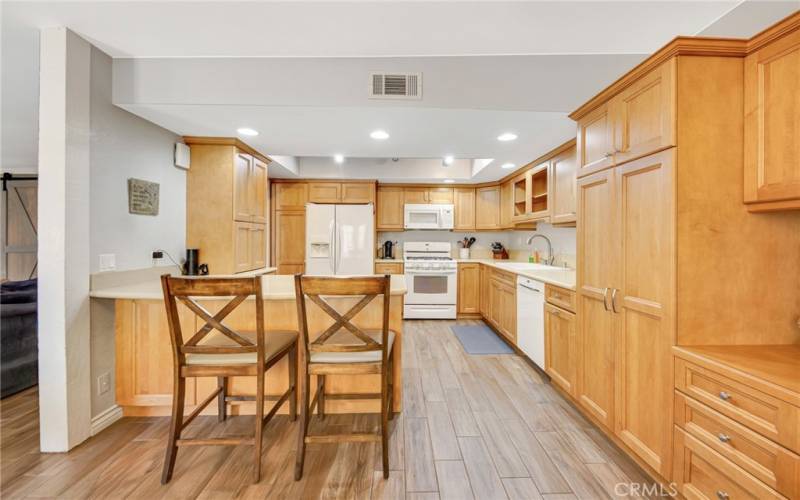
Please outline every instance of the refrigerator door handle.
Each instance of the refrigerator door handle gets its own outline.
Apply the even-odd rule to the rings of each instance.
[[[330,223],[329,255],[329,263],[332,273],[335,274],[335,264],[336,260],[335,251],[335,220]]]
[[[336,268],[335,273],[338,274],[341,266],[341,258],[342,260],[341,250],[342,230],[340,225],[336,221]]]

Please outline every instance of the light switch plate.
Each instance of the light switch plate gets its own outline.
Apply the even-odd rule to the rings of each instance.
[[[102,273],[102,271],[110,271],[115,269],[115,254],[99,254],[99,269]]]
[[[100,395],[104,394],[110,390],[110,375],[107,371],[97,378],[97,394]]]

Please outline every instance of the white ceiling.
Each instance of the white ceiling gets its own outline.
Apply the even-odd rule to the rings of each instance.
[[[246,141],[266,153],[287,156],[285,175],[305,162],[290,157],[328,156],[336,153],[365,158],[423,158],[452,154],[460,158],[496,158],[473,180],[487,180],[507,173],[498,167],[503,162],[525,163],[574,135],[574,125],[565,115],[674,36],[703,33],[747,37],[800,7],[800,1],[764,2],[717,1],[537,2],[401,1],[359,2],[75,2],[2,3],[2,168],[21,169],[36,164],[38,61],[38,27],[65,25],[115,57],[113,102],[181,135],[233,135],[237,126],[251,126],[262,133]],[[376,101],[365,98],[368,71],[423,71],[423,100],[410,102]],[[392,138],[379,143],[366,135],[378,127],[388,130]],[[520,135],[514,143],[499,143],[494,137],[508,129]],[[364,170],[364,162],[351,161],[353,173]],[[431,178],[449,175],[448,171],[431,171]],[[347,164],[336,171],[348,177]]]

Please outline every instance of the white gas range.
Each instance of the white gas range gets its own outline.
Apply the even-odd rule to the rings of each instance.
[[[407,288],[404,306],[404,318],[411,319],[456,319],[457,284],[457,263],[451,256],[452,248],[449,242],[406,242],[403,246],[404,270]]]

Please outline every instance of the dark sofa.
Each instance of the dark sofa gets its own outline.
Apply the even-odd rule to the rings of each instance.
[[[22,281],[0,283],[0,397],[4,398],[37,384],[38,380],[37,315],[37,279]]]

